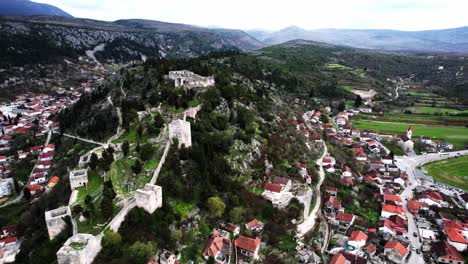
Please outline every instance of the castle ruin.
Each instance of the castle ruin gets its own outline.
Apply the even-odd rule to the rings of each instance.
[[[49,238],[51,240],[52,240],[58,235],[66,228],[66,224],[64,220],[65,216],[70,216],[71,218],[71,211],[69,206],[63,206],[65,207],[60,207],[53,210],[47,211],[45,213],[45,219],[47,227]]]
[[[207,87],[214,86],[215,84],[214,76],[204,77],[196,74],[190,71],[186,70],[181,70],[179,71],[170,71],[168,77],[169,79],[174,80],[174,83],[175,87],[183,87],[191,89],[191,88],[200,87]]]
[[[150,184],[146,184],[144,188],[143,189],[139,189],[136,191],[134,196],[136,201],[136,205],[140,208],[142,208],[146,211],[151,214],[157,209],[161,207],[162,207],[162,188],[159,186]]]
[[[58,264],[91,264],[101,249],[101,236],[96,237],[90,234],[76,234],[68,239],[65,243],[60,249],[57,253],[57,260]]]
[[[191,136],[191,127],[189,122],[182,120],[178,119],[173,121],[169,124],[169,139],[177,138],[178,140],[178,145],[179,149],[182,145],[185,145],[185,147],[189,147],[192,145]]]
[[[78,170],[75,170],[70,172],[69,178],[71,187],[72,190],[79,187],[83,186],[87,186],[88,182],[88,180],[87,169],[82,169]]]

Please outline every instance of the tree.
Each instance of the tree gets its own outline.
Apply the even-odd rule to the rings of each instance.
[[[154,121],[154,123],[155,127],[160,129],[164,127],[164,123],[165,123],[163,118],[162,117],[159,113],[156,113],[156,114],[153,119]]]
[[[109,219],[110,218],[113,216],[113,205],[112,200],[108,197],[103,197],[103,198],[101,202],[101,209],[102,215],[105,219]]]
[[[124,141],[122,145],[122,151],[125,157],[128,155],[129,151],[129,143],[128,141]]]
[[[236,207],[234,207],[229,213],[229,217],[232,223],[238,223],[242,221],[244,213],[244,209],[240,206]]]
[[[137,241],[129,247],[128,257],[131,262],[137,264],[146,263],[149,258],[154,254],[155,245],[153,242],[149,242],[145,243],[138,241]]]
[[[134,165],[131,166],[131,168],[134,174],[138,174],[137,175],[141,173],[142,169],[142,163],[137,159],[134,164]]]
[[[120,234],[109,230],[110,231],[106,231],[104,236],[102,240],[102,246],[103,250],[102,251],[103,255],[107,256],[111,258],[118,258],[121,256],[122,252],[121,248],[122,238]]]
[[[226,207],[223,201],[218,197],[210,197],[207,201],[207,206],[209,210],[211,217],[222,217],[223,213],[224,215],[225,207]]]
[[[359,95],[357,95],[355,99],[355,101],[354,106],[357,107],[361,106],[363,101],[362,97]]]
[[[344,111],[346,109],[346,105],[344,101],[340,101],[339,105],[338,106],[338,110],[340,111]]]
[[[95,170],[97,167],[99,163],[98,157],[96,153],[93,152],[90,157],[90,160],[89,165],[92,170]]]
[[[152,145],[148,143],[141,146],[140,153],[140,158],[144,161],[148,160],[152,157],[154,153],[154,149]]]
[[[23,190],[23,194],[24,200],[25,198],[28,202],[31,198],[31,196],[32,196],[30,191],[29,188],[24,188]]]
[[[73,215],[77,216],[81,214],[82,213],[84,209],[83,208],[80,204],[78,204],[74,206],[72,210]]]

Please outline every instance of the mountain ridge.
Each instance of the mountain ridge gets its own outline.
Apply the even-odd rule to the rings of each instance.
[[[291,40],[298,39],[309,40],[366,49],[396,51],[442,52],[459,53],[468,53],[468,27],[462,27],[438,30],[410,31],[406,31],[386,29],[338,29],[334,28],[306,30],[296,26],[291,26],[277,31],[271,32],[255,30],[246,32],[268,45],[280,44]]]
[[[56,16],[69,17],[73,17],[73,16],[59,8],[55,6],[47,4],[33,2],[28,0],[2,0],[0,3],[0,15],[4,16],[22,16],[43,15]]]

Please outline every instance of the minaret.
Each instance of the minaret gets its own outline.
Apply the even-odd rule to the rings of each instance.
[[[407,130],[407,136],[411,141],[413,130],[411,125],[410,124]]]

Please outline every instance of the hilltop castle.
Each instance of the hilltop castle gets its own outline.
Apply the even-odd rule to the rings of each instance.
[[[169,79],[174,80],[174,83],[175,87],[183,87],[191,89],[191,88],[200,87],[208,87],[213,86],[215,85],[214,76],[204,77],[196,74],[190,71],[186,70],[182,70],[180,71],[170,71],[168,77]]]

